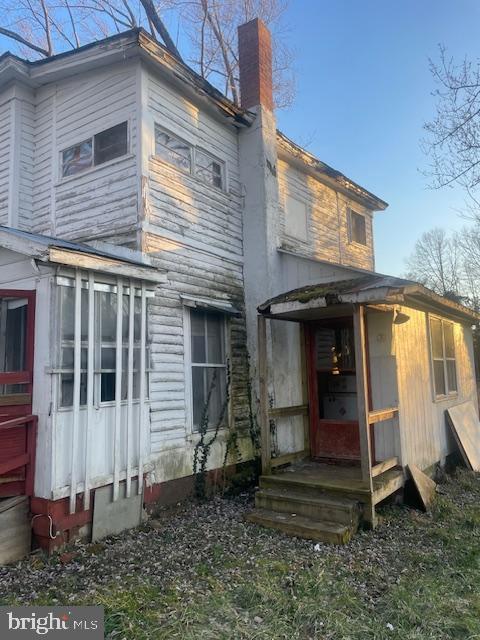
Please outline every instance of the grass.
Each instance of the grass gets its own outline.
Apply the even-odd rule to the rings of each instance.
[[[111,582],[89,594],[80,594],[74,604],[100,604],[105,607],[107,637],[129,640],[227,640],[236,639],[267,640],[278,639],[301,640],[314,639],[367,640],[400,639],[405,640],[480,639],[480,477],[462,470],[454,477],[446,480],[430,514],[424,514],[405,507],[388,507],[383,510],[381,524],[375,532],[361,532],[348,546],[341,548],[323,546],[316,552],[312,543],[285,539],[281,534],[242,524],[247,534],[248,546],[234,545],[237,531],[231,523],[217,525],[233,527],[232,540],[220,536],[203,553],[195,550],[189,560],[189,572],[160,584],[149,576]],[[66,576],[37,596],[36,603],[45,604],[75,588],[71,576]]]

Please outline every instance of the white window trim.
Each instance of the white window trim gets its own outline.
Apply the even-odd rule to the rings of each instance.
[[[431,379],[431,385],[433,401],[437,403],[456,398],[459,396],[458,386],[458,366],[457,353],[455,337],[455,323],[452,321],[437,315],[428,313],[427,316],[427,328],[429,339],[429,347],[430,355],[429,359],[430,363]],[[430,323],[430,319],[436,319],[441,322],[442,330],[443,363],[444,367],[445,388],[447,389],[447,394],[437,394],[435,386],[434,360],[433,355],[433,350],[432,335]],[[444,322],[453,325],[453,335],[455,356],[454,360],[455,362],[456,390],[452,392],[448,392],[448,376],[446,363],[447,359],[445,355],[445,341],[443,327]]]
[[[367,215],[363,212],[357,210],[350,207],[348,207],[348,239],[349,243],[358,247],[364,248],[364,249],[369,247],[367,229]],[[353,233],[352,214],[354,213],[364,218],[365,226],[365,236],[366,242],[364,244],[353,239]]]
[[[191,343],[191,311],[196,310],[189,306],[183,305],[183,312],[184,342],[184,359],[185,393],[186,427],[188,439],[195,439],[200,436],[199,432],[194,429],[193,418],[193,399],[192,368],[195,364],[192,362]],[[231,351],[230,323],[227,315],[223,314],[224,322],[225,356],[227,364],[231,359],[230,355]],[[223,432],[228,430],[231,413],[231,404],[232,400],[231,396],[226,411],[226,426],[220,427],[219,432]],[[215,365],[213,364],[208,366],[224,368],[227,365]],[[220,311],[218,315],[222,315]],[[208,430],[210,432],[213,428]]]
[[[135,156],[132,151],[132,138],[131,134],[132,128],[132,117],[128,116],[105,126],[101,129],[97,130],[91,134],[84,137],[79,141],[74,141],[70,143],[58,150],[56,155],[58,163],[57,170],[57,182],[55,186],[65,183],[81,176],[85,176],[99,169],[113,165]],[[94,164],[94,136],[125,122],[127,123],[127,148],[126,153],[122,155],[97,165]],[[70,148],[89,140],[92,140],[92,165],[84,170],[69,176],[63,176],[63,153]]]
[[[310,240],[309,236],[311,235],[310,229],[311,221],[311,208],[307,202],[295,197],[288,193],[283,193],[283,207],[284,221],[283,228],[285,237],[298,243],[308,244]],[[287,229],[288,205],[288,198],[289,196],[304,206],[305,212],[305,237],[300,237],[288,232]]]

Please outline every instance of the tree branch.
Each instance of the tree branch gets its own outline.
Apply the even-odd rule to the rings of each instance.
[[[10,30],[0,26],[0,34],[1,34],[9,38],[14,40],[19,43],[46,57],[50,56],[49,55],[48,51],[30,42],[18,34]]]

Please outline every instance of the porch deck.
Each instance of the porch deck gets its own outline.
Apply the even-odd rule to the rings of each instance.
[[[283,468],[268,476],[262,476],[262,480],[268,482],[268,478],[275,478],[276,483],[283,483],[290,486],[307,487],[322,493],[335,493],[354,498],[361,502],[368,502],[370,494],[368,485],[362,480],[360,467],[349,464],[338,464],[321,462],[305,459]],[[404,483],[404,475],[401,469],[393,468],[373,478],[373,504],[377,504],[402,487]]]

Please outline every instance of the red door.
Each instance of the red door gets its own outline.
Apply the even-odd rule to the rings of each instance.
[[[29,429],[27,423],[21,423],[16,426],[2,429],[1,424],[26,416],[31,416],[32,410],[33,363],[34,358],[35,292],[20,290],[0,290],[0,469],[9,467],[12,460],[21,461],[32,454],[30,450],[32,446],[29,436]],[[25,480],[27,465],[23,464],[17,468],[10,469],[5,473],[0,473],[0,497],[20,495],[26,493]]]

